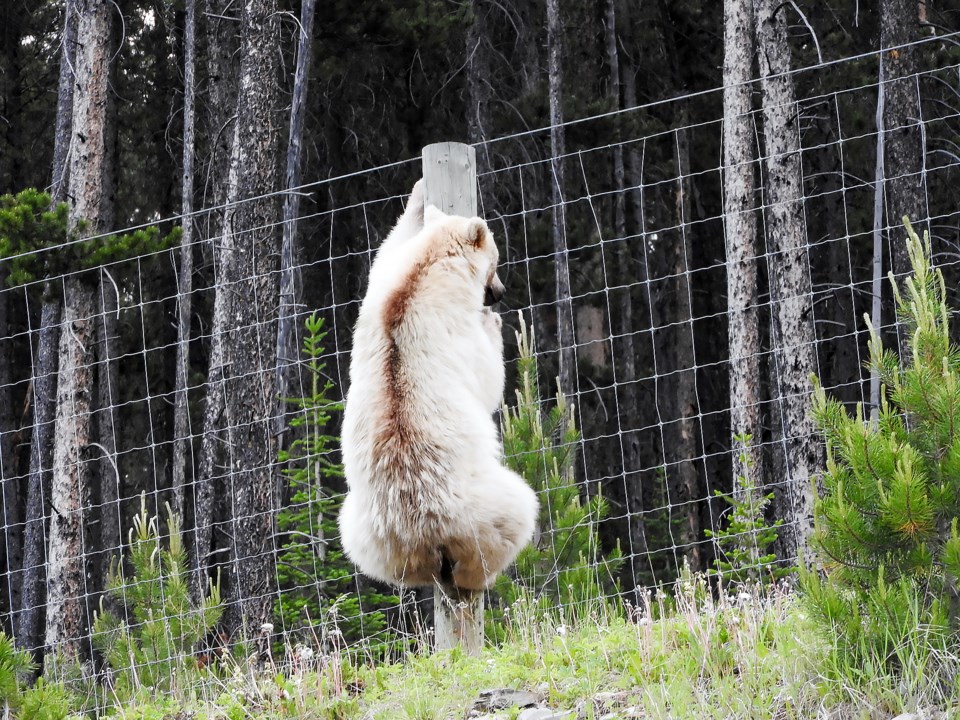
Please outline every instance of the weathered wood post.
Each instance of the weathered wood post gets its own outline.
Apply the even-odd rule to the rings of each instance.
[[[425,204],[432,204],[446,213],[470,217],[477,214],[477,185],[475,148],[461,143],[445,142],[426,146],[422,153]],[[484,608],[483,593],[460,590],[448,582],[437,582],[434,588],[434,623],[436,638],[436,649],[447,649],[459,646],[469,654],[479,654],[483,644],[483,630]]]

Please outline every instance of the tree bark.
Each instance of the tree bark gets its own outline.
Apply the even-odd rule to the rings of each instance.
[[[54,205],[66,201],[67,191],[74,88],[74,77],[73,66],[75,51],[77,21],[75,0],[64,0],[64,28],[61,43],[59,70],[57,109],[54,133],[54,148],[52,168],[51,197]]]
[[[692,220],[689,140],[684,129],[676,133],[678,175],[674,199],[674,215],[679,231],[664,247],[670,280],[666,292],[657,302],[663,305],[659,324],[665,338],[669,338],[662,349],[666,362],[661,367],[671,374],[663,383],[664,392],[659,392],[658,405],[662,402],[669,420],[663,428],[665,463],[671,503],[677,506],[677,513],[681,515],[680,542],[691,571],[698,572],[702,567],[700,503],[705,498],[696,464],[702,463],[703,452],[699,443],[700,435],[697,421],[699,406],[696,390],[696,361],[693,336],[693,312],[690,280],[692,251],[689,224]],[[679,123],[683,128],[688,124],[686,111],[682,109]]]
[[[59,379],[54,439],[54,472],[51,493],[52,512],[48,553],[47,611],[45,641],[48,647],[56,647],[69,657],[78,658],[90,651],[83,642],[87,631],[90,584],[86,566],[91,554],[97,551],[94,533],[88,533],[92,519],[89,452],[94,384],[93,372],[95,357],[94,289],[81,275],[71,275],[64,282],[63,332],[59,344]],[[113,4],[105,0],[78,0],[77,51],[74,63],[76,82],[72,114],[72,149],[70,165],[70,224],[73,231],[90,236],[103,231],[111,222],[109,84],[111,51],[110,44]]]
[[[734,493],[744,486],[740,478],[750,481],[753,487],[761,487],[763,475],[760,464],[760,454],[748,446],[748,437],[755,443],[761,442],[760,344],[757,283],[756,220],[754,198],[754,136],[752,120],[751,83],[754,51],[753,14],[752,0],[724,0],[724,55],[723,76],[724,96],[723,150],[724,220],[726,260],[728,334],[730,430],[732,440],[732,474]]]
[[[192,592],[198,601],[205,593],[215,520],[214,498],[224,493],[222,468],[224,444],[223,424],[224,410],[223,392],[224,336],[231,300],[228,292],[216,292],[214,301],[200,452],[193,486],[194,528],[191,561]],[[211,147],[206,173],[211,187],[205,185],[204,196],[211,195],[204,203],[221,206],[226,198],[234,132],[230,126],[236,111],[238,39],[239,17],[230,18],[227,13],[235,11],[231,0],[207,0],[205,17],[207,96],[205,119],[205,133]],[[224,237],[221,212],[208,213],[203,248],[212,268],[212,285],[218,287],[228,280],[225,258],[229,256],[228,244],[233,238]]]
[[[62,300],[54,295],[48,282],[44,289],[32,374],[33,408],[33,425],[30,449],[30,464],[25,505],[23,573],[19,616],[13,622],[18,644],[39,656],[45,624],[47,512],[51,491],[53,458],[53,435],[56,407],[58,354]],[[59,67],[58,96],[54,134],[54,148],[51,175],[51,198],[54,205],[66,201],[69,179],[69,152],[72,132],[74,71],[77,19],[74,0],[64,0],[64,16]]]
[[[60,333],[61,305],[59,299],[45,298],[42,305],[32,380],[34,416],[25,516],[23,572],[20,614],[14,624],[18,645],[35,652],[41,648],[46,594],[46,518],[51,489],[52,451],[57,389],[57,351]]]
[[[280,251],[278,232],[280,210],[276,192],[279,188],[278,57],[275,48],[280,36],[275,0],[246,0],[242,6],[241,61],[238,106],[229,181],[228,201],[224,220],[225,248],[229,248],[225,264],[232,283],[217,290],[234,294],[225,346],[225,406],[230,462],[228,496],[232,499],[231,538],[232,563],[225,620],[229,631],[245,630],[249,641],[260,637],[262,627],[270,619],[275,590],[273,543],[275,532],[272,471],[276,458],[276,440],[272,428],[276,399],[276,353],[279,255]]]
[[[562,102],[563,84],[562,56],[563,52],[562,24],[560,15],[559,0],[546,0],[547,25],[548,81],[552,184],[552,231],[555,269],[557,328],[560,388],[565,397],[572,398],[576,396],[576,354],[565,219],[565,175],[564,171],[565,137]]]
[[[0,538],[0,554],[5,572],[0,580],[0,589],[3,593],[0,605],[7,617],[18,608],[21,580],[23,541],[23,511],[21,486],[22,481],[15,450],[19,441],[20,425],[14,406],[13,343],[8,340],[11,336],[8,320],[8,302],[10,294],[6,287],[8,272],[0,266],[0,492],[2,492],[3,532]],[[13,627],[5,625],[5,631],[12,636]]]
[[[95,341],[93,315],[95,310],[93,289],[75,276],[65,280],[64,314],[59,349],[59,378],[56,407],[50,528],[47,558],[46,647],[62,652],[67,657],[77,659],[89,653],[84,641],[88,631],[88,619],[86,610],[89,525],[93,517],[90,499],[91,482],[88,449],[92,440],[90,420],[94,387],[92,353]]]
[[[120,504],[122,495],[117,453],[117,409],[119,405],[119,376],[115,346],[118,339],[119,317],[119,305],[118,290],[106,269],[101,269],[98,287],[99,309],[96,325],[96,360],[98,371],[97,379],[96,432],[98,446],[92,455],[99,458],[99,498],[95,498],[101,508],[99,521],[100,535],[99,544],[102,551],[94,560],[90,573],[96,578],[104,578],[109,567],[111,558],[120,556],[122,534]],[[102,581],[96,584],[96,591],[102,590]]]
[[[809,259],[806,248],[797,107],[783,8],[776,0],[755,0],[755,20],[763,102],[766,184],[766,235],[769,258],[774,353],[771,386],[780,416],[774,433],[783,450],[785,467],[772,476],[784,479],[776,501],[778,515],[786,521],[780,531],[781,560],[795,559],[812,531],[814,492],[814,473],[823,463],[823,452],[809,413],[810,377],[817,369]]]
[[[206,126],[204,133],[210,145],[210,155],[206,172],[207,181],[204,185],[204,205],[220,207],[225,201],[228,175],[234,134],[230,128],[236,109],[239,38],[238,31],[240,19],[236,14],[236,7],[232,0],[205,0],[204,24],[205,32],[206,103],[204,117]],[[207,237],[215,237],[221,231],[222,212],[208,213]]]
[[[889,236],[893,270],[899,277],[911,271],[901,218],[907,214],[920,234],[927,228],[925,205],[924,152],[920,120],[919,89],[915,75],[918,49],[908,45],[918,39],[918,0],[880,0],[880,43],[884,51],[881,56],[881,82],[885,83],[883,112],[884,178]]]
[[[640,471],[643,466],[639,438],[634,430],[641,425],[637,379],[637,353],[634,341],[634,303],[631,288],[638,280],[627,231],[626,203],[628,194],[625,188],[626,170],[625,152],[622,144],[621,118],[615,115],[613,135],[613,174],[615,193],[613,212],[613,223],[616,245],[614,260],[616,267],[610,269],[610,276],[623,288],[618,291],[616,305],[619,317],[619,337],[615,345],[614,370],[617,398],[617,432],[620,438],[624,477],[623,500],[628,526],[628,553],[632,581],[637,582],[645,569],[640,567],[640,562],[649,559]],[[604,24],[608,70],[608,96],[611,110],[621,110],[621,70],[618,45],[616,0],[606,0]],[[640,185],[639,169],[631,169],[632,184]],[[643,212],[637,200],[632,199],[634,214]],[[643,221],[638,216],[636,232],[641,234]]]
[[[278,403],[275,432],[281,448],[287,445],[286,433],[291,414],[287,400],[292,394],[297,371],[301,338],[297,313],[301,295],[296,232],[300,201],[299,185],[302,172],[301,151],[312,45],[312,36],[315,0],[303,0],[301,8],[300,27],[287,152],[285,178],[287,193],[284,198],[280,266],[280,302],[277,341],[277,387]]]
[[[192,309],[194,225],[193,211],[195,128],[196,0],[186,0],[184,42],[184,127],[183,132],[181,210],[183,217],[180,251],[177,300],[177,349],[175,363],[174,428],[172,467],[173,512],[182,519],[186,519],[186,489],[188,481],[187,465],[190,461],[191,478],[193,468],[188,386],[190,357],[189,352]]]

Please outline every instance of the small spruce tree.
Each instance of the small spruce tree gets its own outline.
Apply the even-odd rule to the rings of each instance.
[[[168,689],[199,671],[194,652],[219,620],[223,611],[218,584],[210,582],[208,594],[198,606],[193,603],[189,589],[189,569],[179,521],[167,505],[167,545],[163,548],[157,516],[149,516],[144,493],[139,514],[135,517],[129,535],[129,562],[132,572],[126,572],[122,561],[113,563],[107,581],[107,595],[123,610],[117,615],[103,603],[93,622],[93,642],[113,673],[118,694],[134,691],[142,687]]]
[[[599,494],[584,502],[575,480],[574,464],[581,435],[576,425],[574,409],[558,390],[555,406],[544,412],[537,385],[538,364],[532,346],[532,328],[528,330],[521,314],[521,330],[517,335],[519,347],[518,372],[519,386],[516,390],[516,405],[503,410],[502,435],[506,465],[523,477],[538,494],[541,507],[535,540],[518,554],[512,575],[500,575],[494,587],[503,607],[508,607],[521,596],[534,597],[545,607],[559,607],[573,612],[589,610],[616,589],[615,574],[622,561],[619,547],[602,558],[596,526],[607,514],[608,506]],[[494,621],[503,610],[493,610]]]
[[[960,512],[960,349],[950,341],[946,288],[942,272],[931,267],[929,237],[920,240],[905,217],[913,275],[906,280],[903,294],[890,277],[907,347],[902,360],[884,347],[868,316],[870,368],[879,374],[882,385],[880,406],[874,420],[867,417],[861,403],[852,417],[839,402],[828,397],[816,378],[813,414],[827,442],[828,464],[822,477],[823,493],[816,506],[813,543],[825,573],[803,572],[801,580],[809,605],[837,638],[839,650],[858,656],[866,650],[890,661],[904,641],[919,630],[917,618],[923,618],[927,639],[955,643],[958,636],[958,577],[960,573],[960,536],[957,529]]]
[[[343,476],[343,467],[333,456],[337,439],[326,432],[333,414],[342,410],[342,403],[329,398],[334,384],[325,376],[323,318],[313,313],[306,320],[302,351],[308,385],[305,397],[286,400],[298,410],[290,422],[296,434],[289,450],[279,454],[290,496],[288,505],[278,512],[278,526],[282,537],[277,566],[280,591],[274,610],[286,630],[335,625],[347,642],[366,640],[376,653],[388,650],[396,638],[388,631],[385,610],[398,605],[399,599],[370,587],[360,587],[353,566],[345,556],[338,538],[337,519],[343,496],[329,482]]]
[[[774,496],[772,492],[765,494],[755,484],[752,468],[751,449],[752,436],[748,434],[735,436],[736,445],[739,449],[741,462],[748,472],[736,479],[734,492],[728,496],[716,490],[715,494],[729,505],[725,519],[724,527],[716,531],[705,530],[706,536],[715,540],[720,553],[714,562],[715,567],[712,573],[720,576],[724,582],[736,585],[748,583],[758,583],[765,586],[787,575],[792,569],[776,565],[776,555],[770,550],[778,537],[777,529],[783,524],[782,518],[770,523],[766,520],[766,511]]]

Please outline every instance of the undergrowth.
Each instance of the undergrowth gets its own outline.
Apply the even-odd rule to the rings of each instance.
[[[845,656],[814,630],[814,620],[785,586],[742,586],[733,595],[710,587],[704,577],[686,575],[670,594],[663,591],[644,594],[636,605],[614,614],[602,605],[575,625],[565,624],[559,615],[543,612],[534,598],[520,597],[504,620],[503,643],[485,648],[478,658],[456,651],[409,653],[402,662],[377,664],[335,644],[321,651],[301,644],[273,664],[257,666],[226,656],[216,670],[201,669],[204,680],[159,694],[144,691],[101,713],[126,719],[240,720],[246,718],[297,718],[311,720],[441,720],[467,717],[482,691],[495,687],[522,691],[542,706],[571,711],[570,720],[614,720],[632,718],[891,718],[904,711],[954,711],[958,694],[943,694],[942,673],[956,674],[960,658],[904,650],[902,672],[895,673],[877,657],[856,667],[843,666]],[[520,713],[517,707],[478,710],[496,718],[513,719]]]

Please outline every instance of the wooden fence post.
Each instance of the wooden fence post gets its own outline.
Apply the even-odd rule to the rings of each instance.
[[[425,204],[433,204],[445,213],[471,217],[477,214],[477,185],[475,148],[461,143],[445,142],[426,146],[422,153]],[[478,655],[483,645],[484,593],[464,591],[449,583],[438,581],[434,588],[434,624],[437,650],[460,646],[466,653]]]

